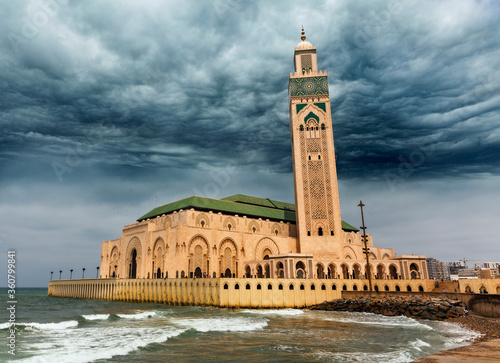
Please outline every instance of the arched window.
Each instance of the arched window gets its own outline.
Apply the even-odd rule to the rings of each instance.
[[[308,158],[308,160],[311,160],[311,155],[309,155]]]
[[[300,131],[304,131],[304,129],[303,125],[300,125],[299,129]]]
[[[307,233],[308,236],[311,236],[311,234],[309,230]]]
[[[201,223],[200,222],[202,229],[205,225],[205,221],[202,220]]]
[[[318,234],[319,236],[323,236],[323,231],[322,227],[319,227],[318,230]]]
[[[318,155],[318,160],[321,160],[321,155]]]
[[[230,224],[228,224],[228,230],[230,231],[232,227],[232,225]]]
[[[323,124],[325,123],[321,124],[321,129],[324,130],[325,130],[325,124]]]

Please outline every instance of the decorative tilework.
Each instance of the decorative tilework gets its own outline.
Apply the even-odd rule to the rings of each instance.
[[[290,96],[304,96],[325,95],[329,95],[327,76],[320,76],[316,77],[291,78],[289,88],[290,86]]]
[[[319,122],[319,117],[315,114],[313,112],[309,112],[309,113],[304,119],[305,124],[310,118],[314,118],[315,120]]]
[[[299,54],[312,53],[316,53],[316,49],[310,49],[306,50],[303,50],[295,51],[295,54]]]
[[[326,105],[323,101],[323,103],[314,103],[314,105],[318,107],[324,111],[326,112]]]
[[[297,104],[296,107],[296,113],[298,114],[303,108],[307,106],[307,104]]]

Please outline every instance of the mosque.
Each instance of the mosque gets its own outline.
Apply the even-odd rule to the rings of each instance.
[[[385,280],[400,279],[428,279],[425,255],[396,255],[393,248],[374,247],[372,236],[368,235],[370,269],[368,269],[362,236],[357,228],[341,220],[331,111],[327,71],[318,70],[316,47],[307,41],[303,30],[301,41],[294,49],[294,72],[289,75],[289,108],[295,196],[295,204],[239,194],[220,199],[193,196],[154,208],[131,224],[124,227],[120,238],[102,242],[100,278],[144,279],[233,277],[241,278],[366,279],[369,270],[373,279]]]

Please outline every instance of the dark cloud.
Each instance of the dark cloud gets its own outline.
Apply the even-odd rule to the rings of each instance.
[[[37,239],[61,250],[63,260],[74,251],[64,242],[68,235],[73,235],[80,252],[97,260],[100,240],[115,237],[121,228],[155,206],[193,194],[221,197],[236,193],[254,194],[293,202],[291,149],[288,121],[288,75],[293,69],[293,49],[298,42],[299,27],[303,22],[309,40],[318,47],[318,66],[329,71],[329,76],[339,177],[347,181],[371,180],[394,194],[416,183],[449,179],[463,180],[497,178],[500,173],[499,161],[500,49],[500,6],[490,2],[413,1],[405,2],[319,2],[308,8],[300,1],[254,2],[232,0],[173,2],[156,1],[84,2],[49,0],[37,2],[20,1],[1,5],[0,76],[0,157],[2,200],[1,212],[11,226],[4,233],[10,242],[23,239],[20,245],[29,250]],[[40,235],[38,225],[47,225]]]

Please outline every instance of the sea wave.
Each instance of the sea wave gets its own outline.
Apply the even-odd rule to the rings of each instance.
[[[138,320],[150,318],[154,317],[158,315],[155,311],[147,311],[145,312],[141,312],[133,314],[115,314],[119,317],[125,319]]]
[[[71,328],[74,328],[78,326],[78,322],[73,320],[65,321],[57,323],[38,323],[34,322],[30,323],[16,323],[15,325],[18,329],[23,328],[26,330],[34,330],[32,329],[41,330],[63,330]],[[9,323],[0,324],[0,330],[7,329],[9,328]]]
[[[248,310],[244,310],[240,311],[243,313],[247,313],[265,315],[274,315],[293,316],[300,315],[304,314],[304,311],[297,309],[246,309]]]
[[[83,318],[87,320],[107,320],[110,316],[110,314],[91,314],[89,315],[82,315]]]
[[[351,324],[352,323],[356,324],[385,326],[409,328],[427,330],[434,330],[434,328],[424,323],[422,323],[414,319],[408,318],[404,316],[400,316],[390,317],[381,315],[364,313],[350,313],[349,317],[345,316],[345,312],[342,315],[325,317],[324,320]]]
[[[178,319],[172,320],[175,324],[188,329],[194,329],[200,332],[216,331],[223,332],[237,332],[252,331],[262,329],[268,325],[267,320],[265,319],[244,318],[240,317],[236,318],[232,317],[220,317],[216,318],[201,318]]]
[[[105,360],[117,356],[126,355],[141,348],[151,344],[164,342],[168,339],[182,334],[185,330],[173,327],[153,328],[149,327],[145,328],[141,328],[135,327],[116,327],[76,329],[65,333],[52,333],[38,334],[36,343],[26,344],[24,346],[25,353],[33,352],[34,356],[19,360],[20,362],[33,363],[57,362],[60,363],[85,363],[97,360]]]

